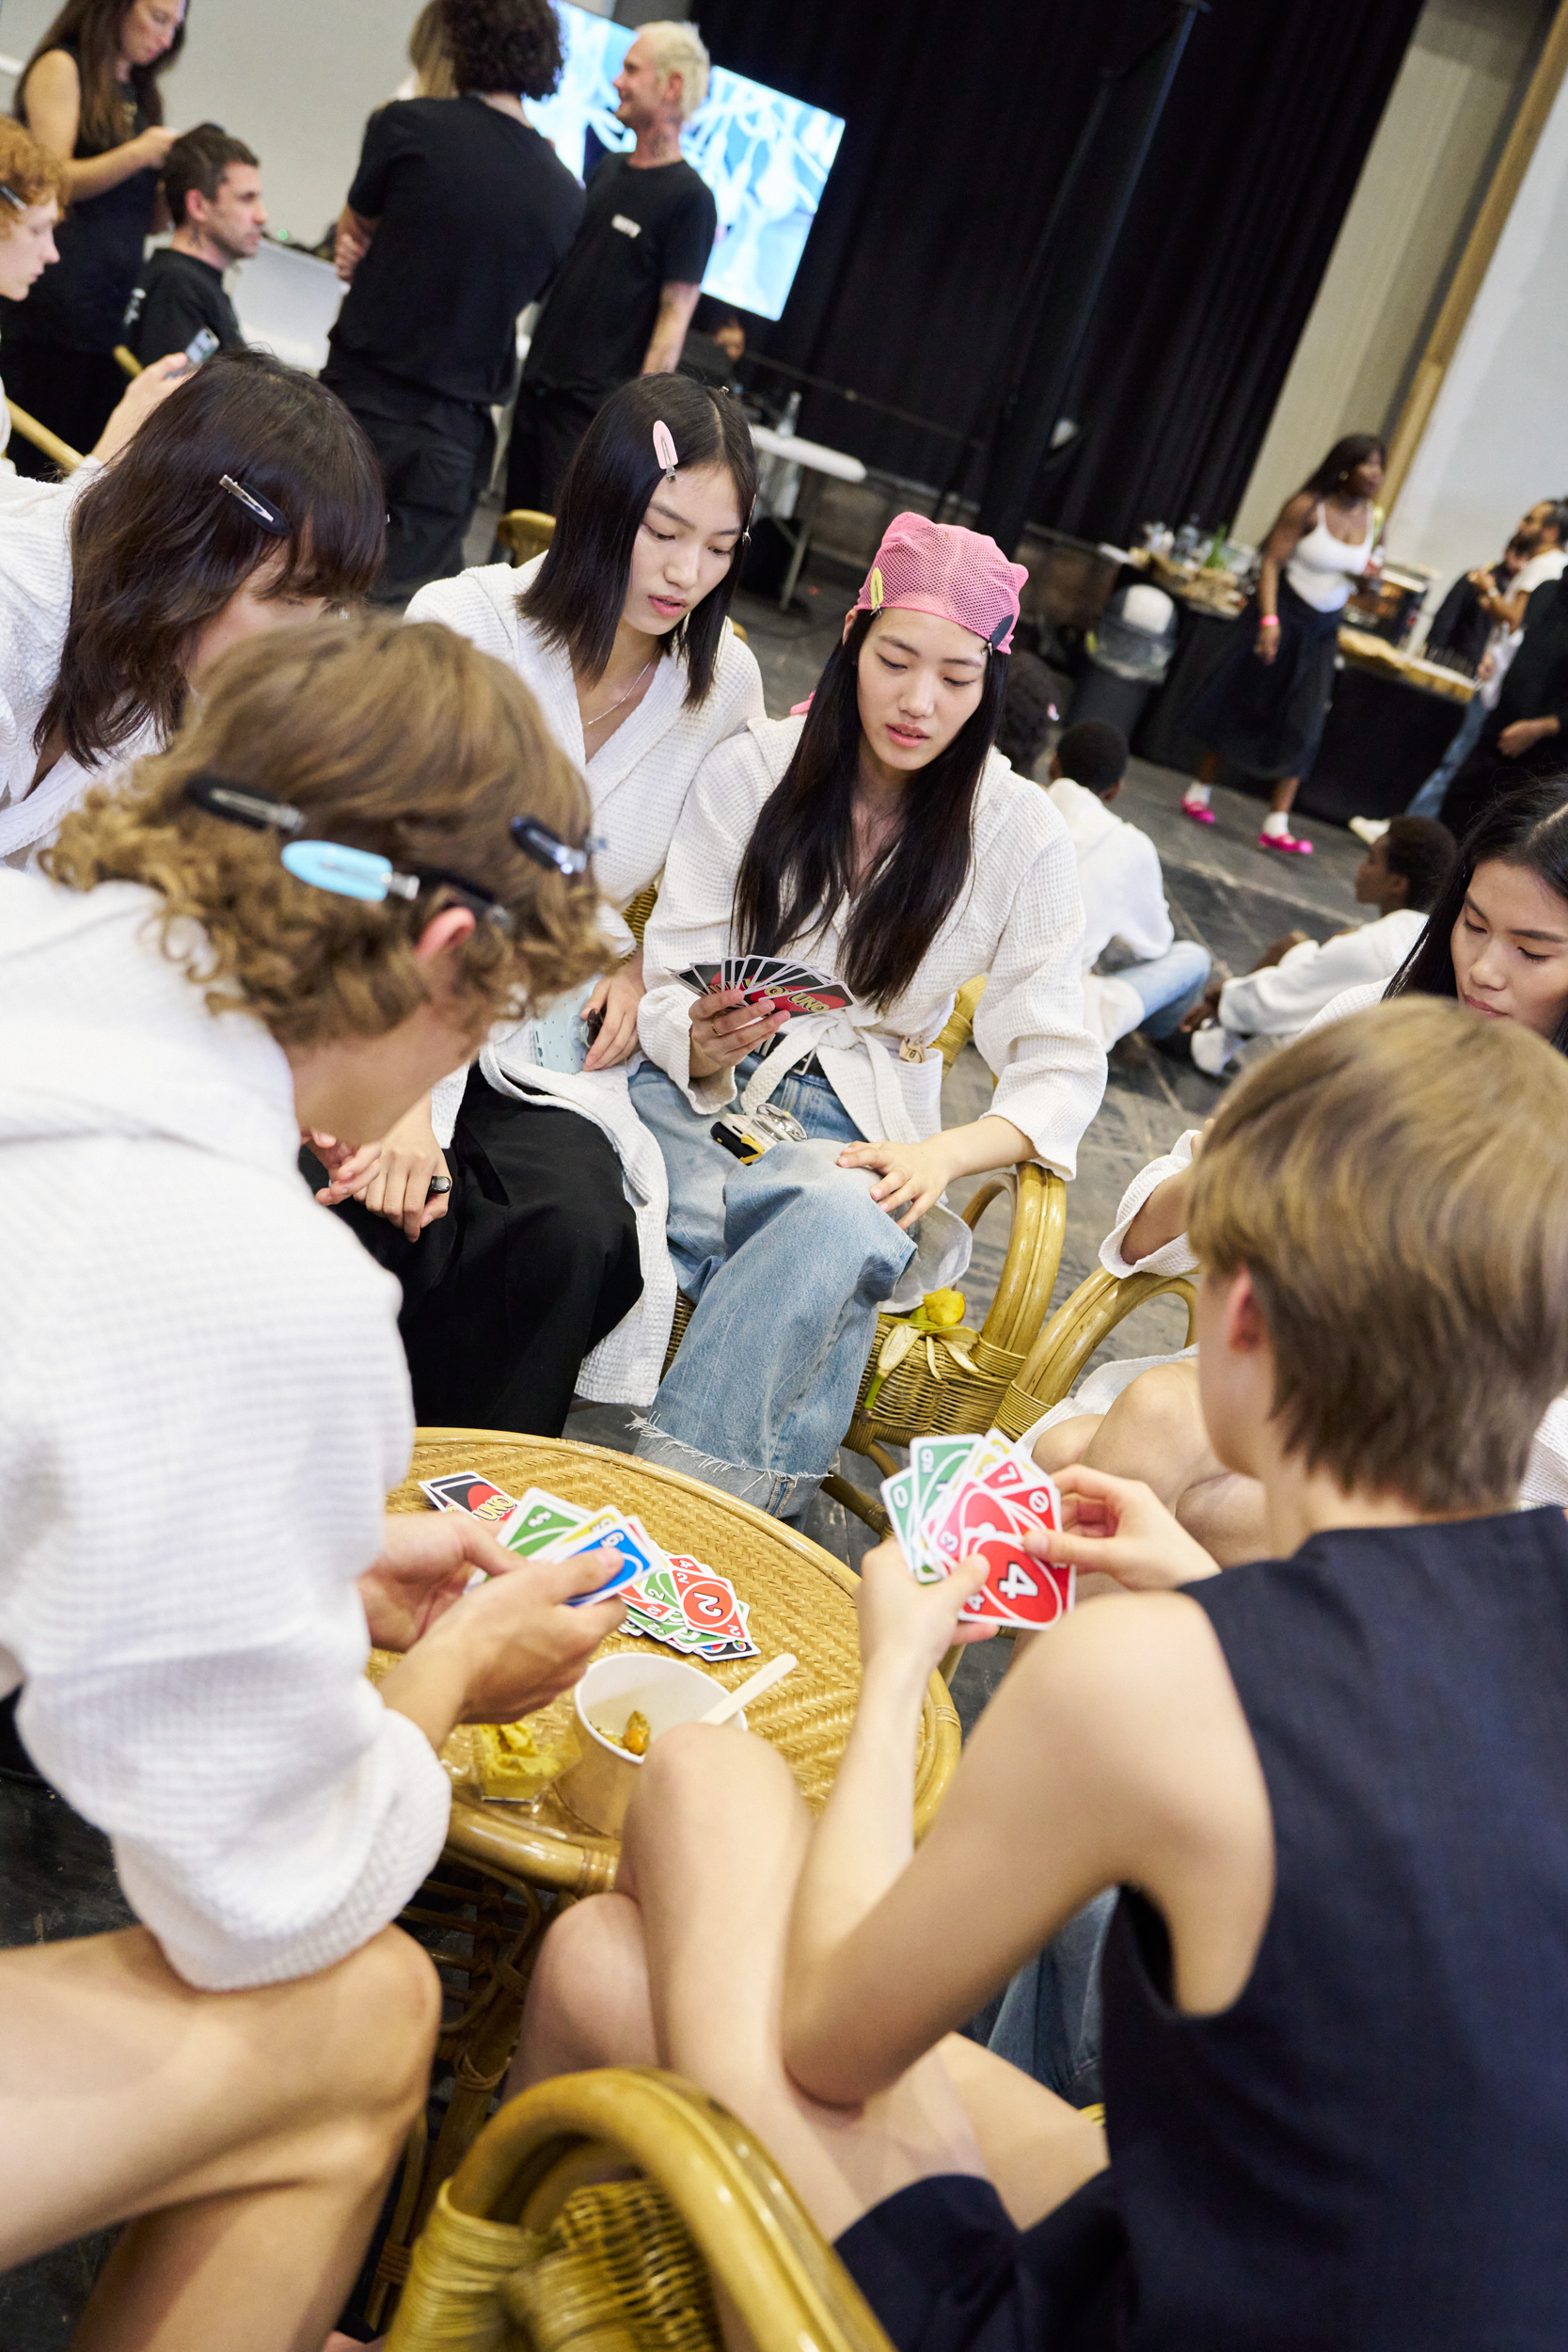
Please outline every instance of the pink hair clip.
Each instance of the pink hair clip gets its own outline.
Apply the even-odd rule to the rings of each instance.
[[[673,481],[678,465],[678,455],[671,431],[663,420],[657,420],[653,426],[653,442],[656,460],[663,470],[666,482]]]

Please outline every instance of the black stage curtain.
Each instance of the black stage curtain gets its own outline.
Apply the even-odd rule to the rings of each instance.
[[[1132,56],[1170,19],[1167,0],[966,0],[961,8],[921,0],[877,8],[868,0],[703,0],[700,24],[717,61],[846,118],[847,133],[784,318],[754,330],[759,351],[959,431],[988,434],[1029,323],[1018,315],[1037,241],[1101,70]],[[1068,460],[1044,472],[1030,512],[1088,537],[1126,538],[1146,516],[1233,516],[1422,0],[1215,0],[1195,27],[1098,308],[1067,410],[1087,428]],[[956,442],[816,393],[803,405],[800,428],[897,474],[942,485],[954,462]],[[982,475],[976,454],[965,484],[973,495]]]

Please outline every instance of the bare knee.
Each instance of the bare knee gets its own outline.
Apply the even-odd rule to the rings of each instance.
[[[1178,1363],[1152,1367],[1129,1385],[1114,1402],[1083,1458],[1090,1465],[1115,1474],[1141,1478],[1166,1500],[1192,1476],[1194,1466],[1210,1458],[1210,1449],[1192,1365]]]
[[[606,1894],[577,1902],[558,1916],[542,1941],[529,1989],[518,2048],[506,2083],[507,2097],[552,2076],[607,2064],[657,2064],[641,1924],[635,1902],[621,1895]]]
[[[1037,1441],[1033,1450],[1033,1458],[1037,1468],[1050,1474],[1081,1461],[1101,1427],[1103,1416],[1081,1413],[1064,1420],[1043,1433]]]
[[[400,1929],[390,1925],[329,1972],[331,2023],[314,2054],[319,2090],[345,2107],[385,2122],[399,2137],[424,2100],[441,2010],[441,1989],[435,1964],[423,1948]]]
[[[665,1732],[648,1751],[626,1820],[619,1885],[634,1883],[639,1866],[665,1848],[686,1852],[729,1834],[736,1814],[760,1821],[767,1808],[799,1800],[792,1774],[778,1751],[755,1736],[728,1727],[688,1724]]]

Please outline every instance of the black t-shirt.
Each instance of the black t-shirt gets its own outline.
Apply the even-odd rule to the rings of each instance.
[[[237,316],[223,285],[222,271],[198,258],[171,248],[157,249],[150,258],[125,314],[125,343],[144,367],[170,354],[184,351],[204,326],[217,335],[221,348],[234,347],[243,342]]]
[[[635,168],[626,155],[606,156],[589,183],[585,215],[531,342],[524,371],[527,380],[552,388],[607,392],[639,373],[656,326],[660,287],[668,282],[701,284],[718,230],[715,198],[696,171],[683,160],[649,168]]]
[[[543,294],[566,253],[582,211],[583,195],[573,176],[537,132],[474,97],[396,101],[371,118],[348,203],[356,213],[379,224],[369,249],[358,264],[332,332],[327,381],[340,359],[472,405],[493,405],[508,397],[515,372],[516,315]]]

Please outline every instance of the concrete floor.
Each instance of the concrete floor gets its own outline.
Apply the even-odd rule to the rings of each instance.
[[[1354,918],[1351,883],[1363,851],[1350,834],[1323,824],[1309,826],[1317,854],[1289,861],[1256,850],[1261,803],[1221,788],[1214,793],[1215,825],[1197,828],[1178,814],[1180,777],[1136,761],[1117,811],[1146,828],[1160,850],[1178,933],[1198,939],[1231,971],[1247,970],[1273,937],[1293,927],[1323,939]],[[1069,1192],[1068,1235],[1055,1299],[1058,1304],[1088,1273],[1131,1175],[1213,1109],[1220,1090],[1194,1069],[1174,1066],[1132,1040],[1115,1050],[1104,1105],[1083,1143],[1078,1178]],[[127,1923],[105,1841],[50,1791],[0,1777],[0,1947],[97,1932]],[[785,616],[773,605],[744,596],[736,606],[762,668],[768,710],[780,716],[812,691],[849,599],[841,586],[807,579],[803,603]],[[108,2241],[79,2242],[0,2279],[0,2346],[7,2352],[56,2352],[65,2344]],[[966,1288],[972,1322],[982,1320],[1004,1259],[1006,1223],[1000,1202],[983,1219]],[[1009,1655],[1008,1645],[994,1642],[967,1653],[953,1690],[967,1731],[980,1713]],[[1181,1343],[1182,1317],[1176,1302],[1158,1302],[1112,1337],[1106,1354],[1143,1354]],[[969,1047],[948,1078],[944,1097],[946,1124],[958,1125],[983,1115],[990,1098],[990,1073]],[[805,1531],[842,1559],[856,1561],[870,1539],[861,1522],[831,1501],[817,1502]],[[568,1435],[621,1450],[631,1448],[630,1416],[620,1408],[599,1407],[572,1416]],[[470,538],[469,562],[486,560],[494,516],[482,511]],[[874,1489],[878,1474],[868,1461],[845,1454],[841,1466],[859,1484]],[[975,1186],[972,1182],[953,1188],[960,1207]]]

